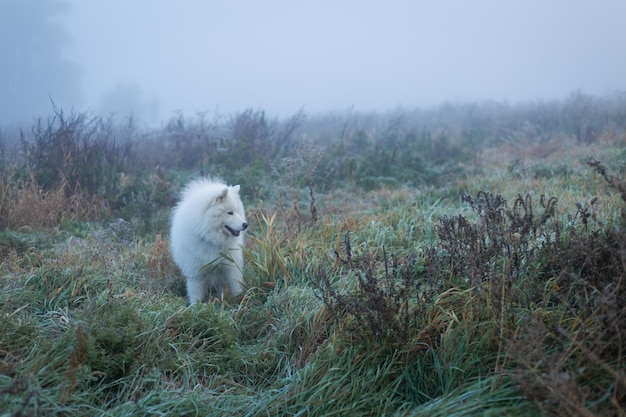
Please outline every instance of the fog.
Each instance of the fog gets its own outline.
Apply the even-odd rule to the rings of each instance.
[[[626,2],[621,0],[575,1],[568,0],[464,1],[305,1],[105,0],[66,0],[67,6],[54,17],[68,39],[61,52],[66,60],[76,65],[80,94],[56,104],[81,110],[126,114],[132,111],[138,118],[151,124],[170,117],[175,113],[215,112],[227,114],[254,107],[283,118],[302,109],[308,114],[343,110],[375,111],[434,106],[446,101],[519,101],[560,99],[577,90],[594,95],[626,90]],[[45,101],[53,92],[42,91]]]

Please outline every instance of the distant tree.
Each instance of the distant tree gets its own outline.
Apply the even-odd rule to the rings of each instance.
[[[70,38],[60,24],[58,17],[68,10],[68,3],[63,0],[1,0],[0,5],[0,124],[5,124],[23,121],[48,113],[52,110],[51,100],[58,106],[69,107],[79,105],[80,89],[79,67],[63,57],[63,48],[69,44]]]
[[[144,93],[138,84],[128,82],[119,84],[102,96],[100,100],[100,108],[102,112],[109,114],[126,117],[131,116],[140,122],[152,122],[158,120],[159,105],[155,98],[150,99],[145,97]]]

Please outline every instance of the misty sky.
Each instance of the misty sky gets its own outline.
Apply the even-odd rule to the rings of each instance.
[[[192,116],[197,111],[239,112],[247,108],[264,109],[271,115],[288,116],[302,108],[309,114],[338,110],[379,111],[437,105],[445,101],[505,100],[511,103],[530,100],[565,98],[576,89],[599,96],[616,90],[626,92],[626,0],[423,1],[413,0],[258,1],[164,0],[70,0],[71,10],[64,18],[67,32],[74,40],[67,56],[82,66],[83,89],[87,106],[94,111],[106,105],[106,95],[129,96],[125,103],[143,107],[135,110],[147,117],[169,118],[176,110]]]

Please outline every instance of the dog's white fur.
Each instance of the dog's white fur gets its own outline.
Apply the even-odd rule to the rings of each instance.
[[[239,185],[229,186],[219,179],[197,179],[188,184],[182,194],[182,198],[173,211],[170,234],[170,248],[175,262],[187,280],[187,291],[190,305],[203,301],[210,291],[215,290],[218,297],[223,297],[225,288],[229,289],[231,295],[235,296],[242,292],[243,276],[243,252],[244,240],[243,231],[248,227],[243,205],[239,196]]]

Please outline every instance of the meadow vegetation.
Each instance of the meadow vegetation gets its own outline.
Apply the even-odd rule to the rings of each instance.
[[[435,109],[378,114],[347,113],[309,116],[300,111],[286,120],[270,119],[263,111],[251,109],[229,117],[175,116],[159,129],[139,129],[132,121],[52,110],[52,115],[17,133],[0,130],[0,416],[71,415],[394,416],[624,416],[626,410],[626,96],[595,98],[576,92],[563,101],[512,106],[499,103],[448,104]],[[168,252],[169,213],[184,183],[197,175],[216,175],[240,186],[249,221],[244,276],[248,288],[238,297],[187,307],[184,283]]]

